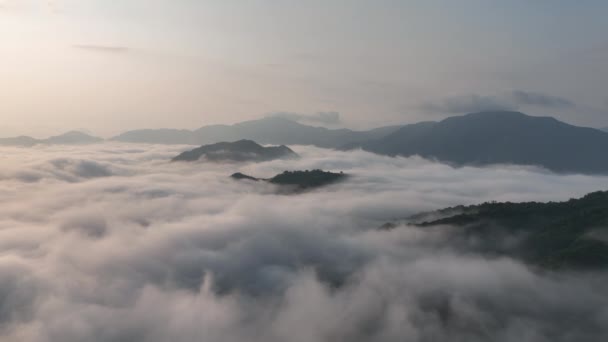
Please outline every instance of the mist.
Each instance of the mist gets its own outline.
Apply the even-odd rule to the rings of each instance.
[[[603,188],[608,177],[553,174],[540,169],[505,166],[490,168],[454,168],[419,158],[388,158],[360,151],[340,152],[294,145],[293,149],[303,157],[296,161],[274,161],[255,164],[169,163],[170,159],[188,146],[101,144],[84,147],[41,146],[30,149],[2,148],[3,169],[0,173],[0,335],[3,341],[195,341],[288,341],[439,341],[570,341],[599,340],[608,333],[608,275],[604,272],[542,271],[513,259],[482,255],[448,244],[451,229],[422,229],[405,226],[389,231],[376,229],[383,223],[420,212],[461,204],[472,204],[490,200],[530,201],[563,200]],[[348,181],[297,195],[278,194],[272,184],[234,181],[227,176],[238,171],[266,178],[285,170],[318,168],[351,174]]]

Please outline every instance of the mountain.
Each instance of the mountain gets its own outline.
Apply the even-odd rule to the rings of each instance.
[[[205,142],[198,142],[193,132],[188,130],[168,129],[143,129],[139,130],[129,131],[112,138],[110,140],[123,142],[136,143],[147,143],[170,144],[184,144],[199,145]]]
[[[453,207],[430,213],[420,214],[410,218],[410,224],[427,230],[432,227],[445,228],[452,246],[496,256],[507,255],[541,267],[579,269],[604,268],[608,267],[608,191],[589,194],[579,199],[574,199],[564,202],[540,203],[536,202],[520,203],[485,203],[478,205]],[[382,229],[399,229],[397,224],[385,224]],[[447,227],[457,227],[456,233]]]
[[[299,157],[293,150],[283,145],[266,147],[262,146],[251,140],[241,140],[234,142],[223,142],[209,145],[205,145],[189,151],[184,152],[172,159],[172,161],[196,161],[203,158],[208,161],[234,161],[238,162],[249,161],[257,162],[266,161],[277,159],[295,158]]]
[[[405,126],[383,138],[349,146],[347,148],[359,147],[367,151],[390,156],[407,156],[418,155],[458,166],[469,165],[509,164],[540,166],[556,172],[568,172],[592,174],[608,172],[608,133],[596,129],[573,126],[549,117],[533,117],[518,112],[498,111],[476,113],[448,118],[439,122],[426,122]]]
[[[268,117],[263,119],[248,121],[232,125],[218,125],[206,126],[193,131],[187,130],[162,129],[156,130],[136,130],[126,132],[111,139],[116,141],[146,143],[171,144],[193,144],[198,145],[209,144],[224,141],[234,141],[244,139],[256,141],[263,144],[310,145],[327,148],[335,148],[350,144],[359,143],[370,140],[382,138],[398,129],[402,126],[390,126],[364,131],[354,131],[346,129],[330,129],[305,125],[288,119],[277,117]]]
[[[336,173],[319,170],[306,170],[304,171],[286,171],[273,177],[269,181],[270,183],[279,185],[294,186],[300,189],[316,188],[334,183],[344,179],[348,176],[342,172]]]
[[[606,132],[608,132],[608,127],[604,127],[602,128],[599,129]]]
[[[20,137],[0,138],[0,145],[5,146],[11,146],[30,147],[35,145],[39,143],[39,140],[36,139],[28,136],[18,136]]]
[[[74,145],[98,143],[103,142],[104,139],[96,137],[77,131],[71,131],[57,136],[53,136],[46,139],[38,139],[27,136],[23,136],[8,138],[0,138],[0,145],[9,146],[31,147],[38,144],[57,145]]]
[[[84,144],[88,144],[99,143],[104,141],[104,139],[97,137],[92,136],[88,134],[77,131],[71,131],[65,133],[61,135],[50,137],[41,141],[41,143],[46,144],[62,144],[67,145]]]
[[[345,179],[348,175],[341,172],[340,173],[336,173],[319,170],[306,170],[304,171],[286,171],[271,178],[267,179],[257,178],[240,173],[236,173],[230,176],[238,180],[266,181],[270,183],[286,187],[298,191],[306,190],[325,186]]]
[[[237,180],[246,180],[258,181],[262,180],[239,172],[236,173],[232,174],[230,177]]]

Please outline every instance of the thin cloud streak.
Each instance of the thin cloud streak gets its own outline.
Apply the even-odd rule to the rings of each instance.
[[[485,95],[473,94],[449,97],[441,100],[423,103],[420,107],[425,112],[458,114],[488,111],[519,110],[525,106],[533,106],[538,108],[555,109],[570,109],[578,106],[574,102],[566,98],[535,92],[520,90],[515,90],[497,95]]]
[[[131,51],[130,47],[122,46],[105,45],[85,44],[75,44],[71,46],[76,49],[92,51],[96,52],[109,53],[126,53]]]

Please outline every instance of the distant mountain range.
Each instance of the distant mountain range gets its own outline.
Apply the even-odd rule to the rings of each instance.
[[[430,213],[418,214],[408,220],[409,224],[424,229],[445,227],[452,246],[483,253],[493,257],[507,256],[514,257],[535,265],[550,268],[589,269],[594,268],[606,269],[608,265],[608,192],[595,192],[578,199],[561,202],[540,203],[536,202],[520,203],[486,203],[478,205],[453,207]],[[391,222],[381,226],[382,230],[399,229],[399,225]],[[451,230],[446,227],[458,227],[458,230]]]
[[[216,162],[229,161],[239,162],[250,161],[255,162],[268,161],[278,159],[298,158],[299,156],[292,150],[285,145],[264,147],[251,140],[240,140],[235,142],[224,142],[207,145],[202,146],[198,148],[184,152],[173,158],[172,161],[195,161],[203,159],[207,161],[212,161]]]
[[[184,144],[201,145],[227,141],[235,141],[243,139],[252,140],[262,144],[289,145],[312,145],[325,148],[337,148],[349,144],[360,143],[370,140],[379,139],[397,130],[402,126],[390,126],[364,131],[355,131],[347,129],[330,129],[305,125],[288,119],[277,117],[268,117],[263,119],[248,121],[232,125],[218,125],[206,126],[193,131],[172,129],[153,129],[128,131],[110,139],[115,141],[141,143],[170,144]]]
[[[98,143],[105,141],[101,138],[92,136],[88,134],[77,131],[72,131],[59,135],[50,137],[46,139],[38,139],[27,136],[23,136],[7,138],[0,138],[0,145],[9,146],[31,147],[39,144],[54,145],[76,145]]]
[[[608,174],[608,133],[599,129],[579,127],[567,124],[550,117],[536,117],[517,112],[503,111],[492,111],[456,116],[437,122],[423,122],[402,126],[387,126],[365,131],[355,131],[347,129],[333,129],[309,126],[282,117],[270,117],[229,125],[206,126],[195,130],[162,129],[129,131],[110,139],[114,141],[140,143],[205,145],[228,141],[251,140],[261,144],[286,145],[312,145],[320,147],[348,150],[360,148],[366,151],[389,156],[411,156],[416,155],[457,166],[470,165],[481,166],[495,164],[531,165],[543,167],[551,171],[569,173]],[[0,139],[0,145],[31,146],[38,144],[83,144],[99,142],[103,139],[78,132],[69,132],[63,135],[40,140],[24,136],[20,137]]]
[[[313,145],[326,148],[347,149],[359,148],[374,153],[391,156],[410,156],[417,155],[457,166],[470,165],[481,166],[495,164],[531,165],[545,168],[552,171],[568,173],[603,174],[608,173],[608,141],[608,133],[598,129],[579,127],[567,124],[550,117],[536,117],[517,112],[503,111],[493,111],[451,117],[439,122],[423,122],[402,126],[388,126],[366,131],[357,131],[307,126],[285,118],[271,117],[230,125],[206,126],[194,131],[165,129],[159,130],[139,130],[127,132],[111,139],[118,141],[146,143],[181,144],[203,144],[244,139],[250,139],[262,144],[291,144]]]
[[[293,191],[302,191],[325,186],[345,179],[348,175],[341,172],[337,173],[320,170],[291,171],[286,171],[273,177],[268,179],[258,178],[240,173],[236,173],[230,176],[234,179],[239,180],[265,181],[274,184],[286,187]]]
[[[447,118],[439,122],[425,122],[405,126],[381,138],[358,144],[349,144],[345,149],[356,148],[379,154],[393,156],[410,156],[417,155],[458,166],[467,165],[510,164],[540,166],[556,172],[595,173],[608,173],[608,133],[597,129],[573,126],[549,117],[533,117],[518,112],[498,111],[477,113]]]

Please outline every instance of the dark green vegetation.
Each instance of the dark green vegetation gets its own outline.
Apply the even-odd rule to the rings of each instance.
[[[203,158],[208,161],[222,162],[223,161],[233,161],[238,162],[251,161],[255,162],[268,161],[278,159],[296,158],[299,156],[296,153],[284,145],[267,147],[262,146],[253,141],[247,140],[241,140],[234,142],[225,142],[202,146],[192,150],[184,152],[172,159],[172,161],[196,161]]]
[[[262,180],[274,184],[287,187],[291,189],[300,190],[306,190],[325,186],[345,179],[348,176],[342,172],[336,173],[319,170],[306,170],[304,171],[286,171],[271,178],[267,179],[256,178],[240,173],[236,173],[230,176],[238,180],[244,179],[257,181]]]
[[[262,118],[264,119],[248,121],[232,125],[219,125],[205,126],[195,130],[160,129],[150,130],[137,130],[126,132],[111,139],[112,140],[127,142],[167,144],[189,144],[196,145],[209,144],[224,141],[234,141],[244,139],[253,140],[262,144],[311,145],[327,148],[337,148],[350,143],[358,143],[383,137],[397,130],[401,126],[393,126],[383,127],[366,131],[354,131],[346,129],[330,129],[305,125],[285,118],[275,117]]]
[[[346,176],[343,172],[335,173],[319,170],[307,170],[303,171],[286,171],[269,179],[270,183],[281,185],[295,186],[301,189],[315,188],[331,184],[344,179]]]
[[[243,173],[238,172],[233,174],[230,177],[237,180],[246,180],[259,181],[260,179],[243,174]]]
[[[31,147],[39,144],[54,145],[82,145],[86,144],[99,143],[104,141],[104,139],[96,137],[77,131],[71,131],[61,135],[50,137],[46,139],[38,139],[27,136],[23,136],[8,138],[0,138],[0,145],[9,146]]]
[[[512,256],[533,264],[551,268],[565,268],[584,269],[608,267],[608,192],[595,192],[578,199],[561,202],[540,203],[536,202],[522,203],[486,203],[478,205],[453,207],[432,213],[416,215],[412,220],[414,225],[424,228],[443,225],[461,228],[453,238],[455,244],[490,254]]]
[[[555,172],[596,173],[608,173],[608,133],[595,129],[572,126],[549,117],[533,117],[517,112],[500,111],[477,113],[461,116],[451,117],[439,122],[426,122],[405,126],[395,132],[377,140],[359,144],[350,144],[347,148],[360,147],[367,151],[390,156],[406,156],[419,155],[423,157],[437,160],[458,166],[467,165],[509,164],[541,166]]]

